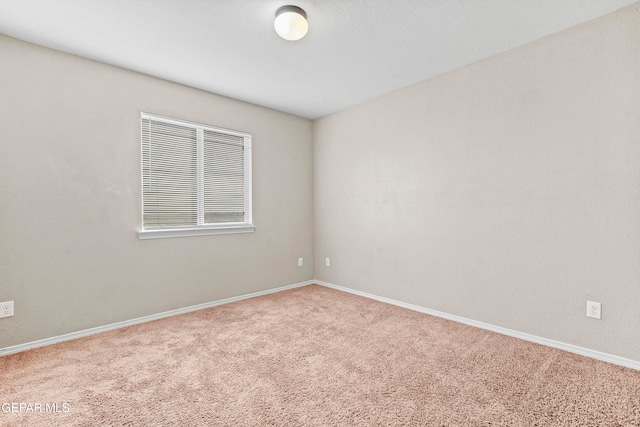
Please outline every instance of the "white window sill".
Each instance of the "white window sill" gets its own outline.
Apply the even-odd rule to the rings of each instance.
[[[147,229],[138,231],[138,238],[142,240],[164,238],[185,237],[209,235],[222,234],[227,234],[250,233],[254,232],[255,226],[251,224],[241,224],[239,225],[209,226],[185,228],[161,229]]]

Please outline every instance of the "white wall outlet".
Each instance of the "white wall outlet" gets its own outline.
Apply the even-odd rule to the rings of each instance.
[[[330,258],[326,257],[328,258],[325,258],[325,267],[330,267]]]
[[[587,301],[587,317],[595,318],[597,319],[601,319],[601,304],[602,303],[598,302]]]
[[[303,266],[303,257],[299,257],[298,260],[298,266],[301,267]]]
[[[0,318],[9,317],[14,316],[14,301],[8,301],[4,302],[0,302]]]

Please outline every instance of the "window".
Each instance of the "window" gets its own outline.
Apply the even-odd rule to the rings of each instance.
[[[141,114],[142,167],[143,229],[137,233],[140,239],[189,236],[208,234],[220,234],[253,232],[251,208],[251,134],[142,113]]]

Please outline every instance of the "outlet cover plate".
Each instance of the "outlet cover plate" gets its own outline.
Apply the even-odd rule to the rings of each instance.
[[[0,318],[9,317],[14,316],[14,301],[8,301],[4,302],[0,302]]]
[[[587,301],[587,317],[589,317],[597,319],[601,319],[601,303],[599,302]]]

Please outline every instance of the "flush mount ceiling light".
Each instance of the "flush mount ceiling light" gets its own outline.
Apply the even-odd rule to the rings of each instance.
[[[274,23],[275,30],[279,36],[286,40],[293,41],[298,40],[304,37],[308,30],[308,25],[306,12],[302,9],[296,6],[291,5],[287,5],[279,8],[276,12],[276,17]]]

